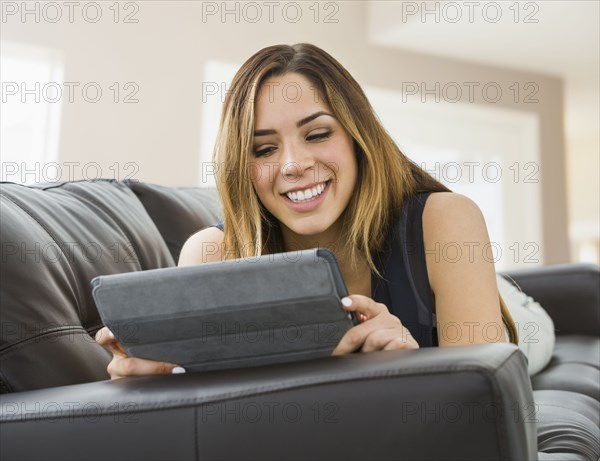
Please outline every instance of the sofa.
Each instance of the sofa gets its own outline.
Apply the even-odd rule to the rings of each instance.
[[[507,343],[356,354],[264,367],[171,375],[132,377],[111,382],[106,370],[111,356],[93,340],[95,333],[103,326],[92,298],[90,280],[98,275],[176,266],[182,244],[196,231],[219,221],[219,203],[214,189],[190,187],[168,187],[132,180],[98,180],[28,185],[0,184],[2,262],[0,292],[0,459],[5,460],[149,460],[316,459],[597,460],[600,456],[600,269],[594,264],[561,264],[508,272],[526,293],[542,304],[554,321],[557,337],[553,358],[544,370],[530,378],[525,356],[516,346]]]

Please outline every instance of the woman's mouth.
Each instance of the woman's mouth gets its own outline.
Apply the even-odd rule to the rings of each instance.
[[[295,209],[307,211],[320,203],[328,191],[331,180],[327,180],[312,187],[282,194],[287,200],[285,201]]]
[[[314,199],[322,194],[330,181],[326,181],[313,187],[298,191],[291,192],[287,192],[285,195],[292,201],[296,203],[309,201]]]

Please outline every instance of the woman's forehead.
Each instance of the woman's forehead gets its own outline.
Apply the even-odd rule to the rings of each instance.
[[[291,73],[283,76],[268,78],[261,86],[258,92],[254,107],[255,113],[255,122],[258,120],[272,123],[276,123],[281,116],[300,119],[318,111],[323,111],[331,113],[331,109],[317,89],[310,81],[300,74]]]

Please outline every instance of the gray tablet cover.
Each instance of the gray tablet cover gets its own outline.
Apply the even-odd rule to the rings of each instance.
[[[174,268],[157,269],[95,277],[92,281],[92,293],[104,324],[110,328],[130,356],[175,363],[191,371],[197,371],[255,366],[329,356],[345,332],[356,323],[356,317],[343,310],[340,300],[347,291],[334,255],[327,249],[307,250]]]

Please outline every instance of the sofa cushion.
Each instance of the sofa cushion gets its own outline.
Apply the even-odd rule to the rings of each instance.
[[[538,429],[538,449],[540,453],[540,460],[563,460],[568,459],[596,461],[600,456],[600,402],[590,397],[573,392],[550,390],[534,391],[535,411],[535,419]]]
[[[128,180],[123,181],[137,196],[156,225],[168,247],[175,262],[179,260],[179,255],[185,241],[194,233],[219,221],[220,209],[216,189],[192,187],[168,187]]]
[[[564,363],[578,363],[583,364],[597,368],[600,368],[600,338],[580,335],[559,336],[554,349],[552,361],[553,364]]]
[[[5,392],[49,387],[108,378],[106,367],[109,357],[105,350],[95,343],[93,335],[102,325],[91,294],[90,280],[98,275],[174,266],[174,262],[160,234],[135,195],[122,183],[112,180],[96,180],[30,186],[8,183],[0,184],[2,261],[0,356],[2,362],[1,385]]]
[[[600,366],[598,359],[600,344],[600,339],[587,336],[571,335],[573,336],[557,336],[553,358],[544,370],[531,378],[533,390],[560,390],[580,393],[600,401]]]

